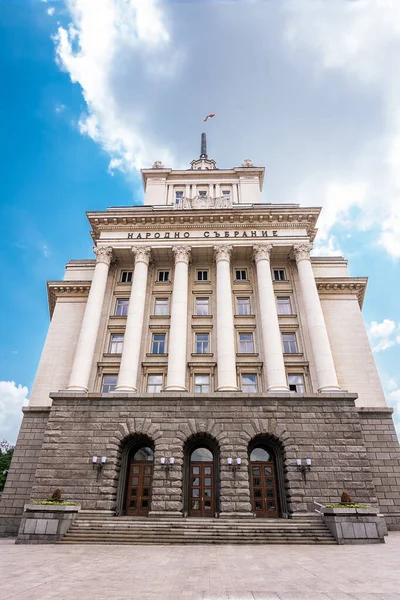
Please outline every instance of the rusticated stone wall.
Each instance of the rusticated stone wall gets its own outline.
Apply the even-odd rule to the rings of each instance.
[[[27,407],[23,409],[24,415],[3,493],[0,500],[0,536],[17,535],[20,519],[23,512],[24,504],[29,501],[45,432],[50,408],[31,408]]]
[[[60,486],[64,497],[81,503],[83,509],[114,510],[116,506],[119,473],[123,443],[134,434],[144,434],[154,441],[155,460],[152,511],[181,511],[183,490],[182,471],[184,442],[195,433],[206,433],[216,440],[220,454],[220,513],[251,512],[248,470],[248,445],[251,439],[260,434],[271,436],[281,444],[289,512],[296,513],[314,510],[313,502],[337,502],[344,489],[358,502],[376,503],[376,495],[358,412],[354,405],[355,395],[342,393],[313,395],[283,394],[278,398],[270,394],[255,395],[214,393],[211,398],[189,393],[169,393],[134,395],[127,397],[115,394],[79,396],[72,393],[53,394],[53,403],[32,493],[34,500],[43,498]],[[312,458],[312,467],[305,482],[296,465],[296,458]],[[92,455],[107,456],[107,462],[99,477],[91,465]],[[242,465],[235,478],[227,463],[228,456],[242,457]],[[175,456],[175,465],[168,475],[160,463],[160,456]]]
[[[371,468],[377,499],[381,510],[385,515],[388,528],[400,530],[400,447],[392,418],[393,408],[358,408],[368,458]]]

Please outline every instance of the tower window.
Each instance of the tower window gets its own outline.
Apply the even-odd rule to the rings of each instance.
[[[286,274],[284,269],[277,269],[273,270],[274,281],[286,281]]]
[[[178,204],[183,197],[183,192],[181,191],[176,191],[175,194],[175,203]]]
[[[158,282],[169,282],[170,280],[170,274],[169,270],[161,270],[159,271],[158,272]]]
[[[296,334],[294,333],[283,333],[282,335],[283,347],[283,352],[287,354],[293,354],[298,352],[297,347]]]
[[[199,197],[207,197],[207,191],[199,191],[198,193]]]
[[[132,271],[121,271],[120,282],[123,283],[131,283],[132,281]]]
[[[238,281],[247,281],[247,271],[246,269],[242,269],[240,270],[235,270],[235,280]]]
[[[197,281],[208,281],[208,270],[197,270],[197,274],[196,272],[197,277]]]
[[[289,390],[293,392],[302,393],[306,392],[305,391],[304,378],[302,374],[288,374],[288,380]]]

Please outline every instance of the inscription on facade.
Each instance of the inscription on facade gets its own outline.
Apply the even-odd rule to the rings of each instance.
[[[126,235],[128,239],[178,239],[194,237],[215,238],[237,238],[278,237],[278,230],[265,230],[257,231],[259,230],[236,231],[232,230],[216,231],[209,230],[201,232],[178,231],[176,232],[130,232]]]

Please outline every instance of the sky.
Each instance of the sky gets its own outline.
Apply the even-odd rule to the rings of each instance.
[[[92,258],[91,241],[85,211],[143,203],[140,169],[160,160],[172,168],[186,168],[198,154],[204,115],[213,112],[217,116],[207,124],[208,152],[222,169],[240,165],[246,157],[267,168],[263,196],[265,202],[290,202],[323,207],[314,254],[347,257],[351,275],[370,277],[363,312],[386,396],[400,433],[400,237],[400,71],[396,61],[400,53],[400,2],[396,0],[17,0],[0,0],[0,165],[0,267],[5,293],[0,295],[0,437],[14,444],[21,419],[21,407],[29,397],[48,326],[49,318],[45,281],[62,279],[65,263],[72,258]]]

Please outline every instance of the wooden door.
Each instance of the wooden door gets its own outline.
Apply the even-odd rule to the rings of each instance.
[[[153,464],[148,462],[136,462],[132,461],[130,465],[128,484],[126,508],[126,515],[142,516],[146,516],[150,510],[151,500],[152,481],[153,469]]]
[[[215,511],[215,497],[214,474],[214,465],[210,462],[190,462],[190,469],[189,494],[189,515],[201,517],[214,517]]]
[[[274,463],[270,462],[251,462],[250,466],[253,511],[257,517],[278,517],[279,512],[278,508],[276,482]]]

